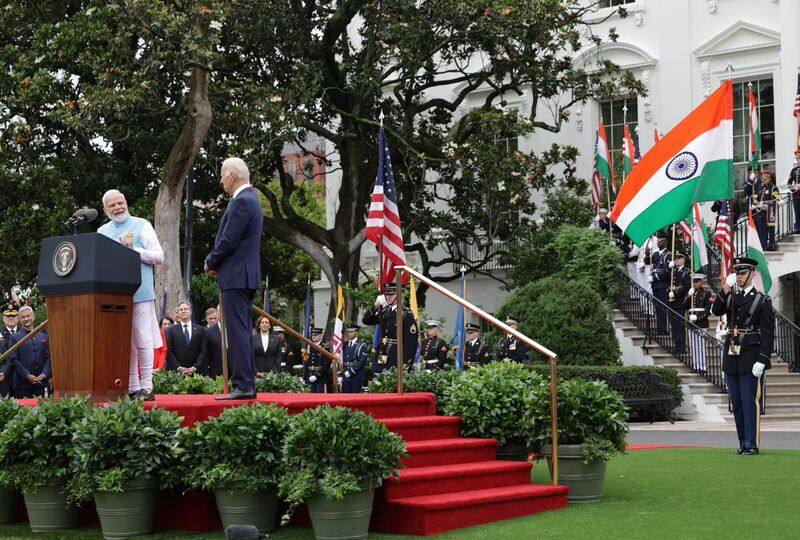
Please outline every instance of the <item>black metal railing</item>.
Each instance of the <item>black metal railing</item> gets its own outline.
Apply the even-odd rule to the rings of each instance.
[[[781,194],[777,202],[776,213],[776,222],[775,241],[778,242],[790,235],[794,233],[794,219],[791,201],[791,193]],[[735,254],[744,254],[747,250],[747,215],[746,213],[737,220],[734,237]],[[758,217],[759,213],[763,214],[766,210],[753,207],[754,220]],[[766,250],[766,245],[761,247]]]
[[[775,322],[774,353],[788,364],[788,368],[790,372],[800,372],[800,328],[785,316],[775,309]]]
[[[623,272],[618,272],[619,294],[617,303],[621,313],[645,334],[643,347],[647,352],[648,346],[657,345],[674,356],[682,363],[700,375],[722,392],[726,391],[722,365],[723,343],[670,308],[633,280]]]

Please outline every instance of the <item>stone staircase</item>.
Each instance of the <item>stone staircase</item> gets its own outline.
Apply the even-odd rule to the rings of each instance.
[[[684,394],[684,404],[676,411],[680,418],[691,420],[733,422],[733,415],[728,412],[728,397],[726,393],[721,393],[715,386],[656,344],[650,343],[644,351],[645,334],[626,318],[620,310],[614,310],[613,321],[622,350],[622,359],[624,365],[650,365],[671,368],[678,372]],[[766,386],[767,398],[766,410],[762,421],[771,423],[775,422],[800,420],[800,373],[789,373],[788,365],[773,355],[772,362],[773,368],[767,372]],[[773,251],[770,255],[782,254]]]

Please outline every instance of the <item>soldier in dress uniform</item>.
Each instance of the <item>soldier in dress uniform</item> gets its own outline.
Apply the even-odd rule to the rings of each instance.
[[[668,295],[670,284],[670,265],[672,262],[672,253],[667,249],[668,241],[667,237],[663,233],[659,233],[657,243],[658,249],[654,252],[646,254],[644,263],[651,266],[651,274],[649,279],[653,295],[657,299],[666,304],[668,300]],[[657,330],[658,334],[667,334],[667,315],[661,304],[655,303],[656,321]]]
[[[701,328],[705,329],[709,328],[709,318],[713,301],[712,295],[710,291],[704,287],[704,281],[705,275],[701,273],[696,273],[692,275],[692,288],[690,288],[687,295],[685,308],[689,313],[689,318],[690,322]],[[702,374],[706,373],[707,369],[705,340],[694,339],[691,344],[693,363],[693,368]]]
[[[500,344],[500,350],[497,356],[496,360],[503,360],[507,359],[521,363],[527,363],[528,346],[511,335],[501,339]],[[512,318],[507,318],[505,323],[516,331],[518,325],[517,321]]]
[[[365,368],[368,358],[369,347],[358,338],[359,325],[350,324],[346,327],[347,339],[343,346],[343,354],[342,358],[343,368],[342,388],[344,393],[360,393],[363,387],[365,376]]]
[[[758,208],[758,217],[757,219],[754,211],[754,218],[762,247],[767,251],[776,251],[775,236],[777,221],[777,203],[780,197],[780,193],[774,181],[772,173],[766,170],[762,174],[762,183],[758,192],[757,198]]]
[[[465,325],[466,333],[466,338],[465,347],[463,355],[463,362],[465,369],[487,364],[491,361],[491,352],[488,346],[480,337],[479,326],[473,323],[468,323]]]
[[[770,369],[775,327],[775,317],[770,297],[754,288],[753,281],[758,262],[748,258],[737,258],[734,263],[734,273],[727,277],[715,299],[711,310],[716,316],[727,315],[729,326],[723,349],[723,370],[734,415],[739,443],[738,455],[758,455],[757,443],[756,394],[759,382],[766,369]]]
[[[673,354],[681,354],[685,353],[685,329],[684,325],[685,313],[685,303],[687,294],[691,287],[691,275],[689,270],[685,266],[686,256],[680,252],[676,252],[674,261],[669,264],[672,266],[669,276],[670,280],[670,286],[668,296],[668,304],[669,308],[676,312],[680,318],[673,316],[670,317],[670,324],[673,340]]]
[[[372,365],[372,372],[376,375],[391,367],[396,367],[397,357],[397,293],[396,284],[388,282],[385,286],[385,293],[377,297],[374,307],[367,311],[362,318],[363,325],[381,325],[382,337],[379,351]],[[415,357],[417,345],[417,337],[418,333],[416,321],[410,308],[404,307],[403,322],[403,361],[406,366],[411,366]]]
[[[331,379],[331,360],[316,350],[310,348],[308,354],[308,358],[303,365],[303,378],[305,382],[311,386],[311,393],[325,393],[326,383]],[[311,340],[316,344],[326,350],[330,350],[328,346],[324,345],[322,341],[324,331],[320,328],[313,328],[311,334]]]
[[[752,209],[757,203],[757,196],[761,188],[761,183],[756,171],[751,171],[743,186],[745,207],[745,213]]]
[[[438,320],[431,319],[426,322],[427,338],[421,343],[421,356],[425,369],[430,372],[437,371],[444,368],[448,351],[449,349],[446,342],[438,336],[438,331],[440,324]]]
[[[285,338],[285,330],[280,326],[274,326],[273,333],[278,339],[278,346],[276,360],[276,364],[281,372],[291,373],[294,362],[294,354]]]
[[[795,152],[795,164],[791,170],[788,178],[787,183],[792,195],[791,197],[794,215],[794,233],[796,234],[800,233],[800,147]]]
[[[6,352],[11,347],[11,336],[18,331],[18,323],[19,321],[17,309],[10,305],[3,310],[3,325],[0,329],[0,355]],[[12,374],[12,366],[11,359],[8,358],[0,364],[0,397],[12,396],[11,382]]]

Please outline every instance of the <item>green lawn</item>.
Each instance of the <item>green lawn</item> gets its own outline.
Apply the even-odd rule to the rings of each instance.
[[[708,539],[730,537],[785,538],[798,536],[800,513],[800,451],[768,451],[757,457],[734,456],[728,449],[676,449],[666,450],[634,451],[609,463],[604,500],[599,503],[573,506],[563,511],[551,512],[454,532],[438,537],[465,539],[589,538],[593,539],[662,538],[699,538]],[[48,535],[33,535],[25,525],[0,527],[0,537],[53,539],[70,538],[102,538],[98,530],[80,530]],[[314,537],[309,529],[280,530],[274,537],[281,540],[309,539]],[[223,534],[194,535],[161,534],[150,538],[186,538],[221,539]],[[547,473],[542,464],[537,464],[535,477],[537,481],[546,481]],[[370,538],[399,540],[404,537],[372,534]]]

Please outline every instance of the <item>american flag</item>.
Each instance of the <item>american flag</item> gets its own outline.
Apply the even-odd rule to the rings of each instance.
[[[722,259],[721,266],[724,270],[725,276],[733,272],[733,259],[734,253],[731,221],[730,202],[726,199],[722,204],[717,223],[712,239],[712,242],[720,246]]]
[[[367,222],[366,237],[378,246],[379,251],[382,247],[383,261],[380,283],[382,285],[395,279],[394,266],[406,264],[402,231],[397,202],[397,195],[393,175],[388,144],[384,128],[381,126],[379,134],[379,162],[375,185],[372,195]],[[407,274],[403,281],[407,281]]]
[[[793,116],[797,118],[798,122],[797,143],[797,149],[800,150],[800,72],[798,75],[798,85],[797,92],[794,105]]]
[[[690,245],[691,239],[691,228],[686,221],[681,221],[680,226],[682,238],[682,243],[687,246]]]
[[[592,204],[595,212],[598,212],[600,207],[602,206],[601,175],[597,170],[594,170],[592,177]]]

